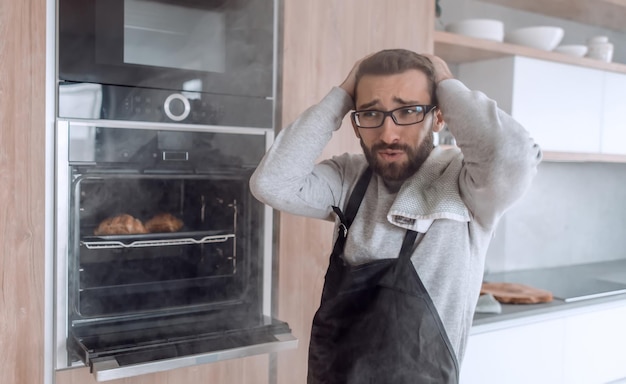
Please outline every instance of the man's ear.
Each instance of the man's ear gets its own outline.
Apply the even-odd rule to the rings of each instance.
[[[445,122],[443,118],[443,114],[439,108],[437,108],[434,113],[433,122],[433,132],[438,132],[442,130],[445,126]]]

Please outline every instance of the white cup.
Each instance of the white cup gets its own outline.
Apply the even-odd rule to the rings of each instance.
[[[611,62],[612,60],[614,48],[613,44],[608,41],[608,37],[604,36],[596,36],[588,39],[588,51],[586,56],[593,59],[600,60],[606,62]]]
[[[587,41],[588,45],[603,43],[608,43],[609,41],[608,37],[606,36],[596,36],[589,38]]]

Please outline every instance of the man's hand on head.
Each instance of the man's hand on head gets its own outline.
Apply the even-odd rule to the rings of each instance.
[[[435,80],[437,84],[444,80],[454,78],[447,64],[444,60],[437,56],[429,54],[423,54],[423,56],[427,57],[433,64],[435,72]]]
[[[374,54],[370,54],[360,59],[356,62],[348,75],[344,81],[340,86],[343,89],[348,93],[355,103],[356,74],[362,61]]]

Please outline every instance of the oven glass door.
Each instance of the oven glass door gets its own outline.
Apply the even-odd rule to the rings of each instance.
[[[203,92],[241,96],[272,97],[273,61],[274,0],[59,0],[59,76],[61,80],[163,89]]]

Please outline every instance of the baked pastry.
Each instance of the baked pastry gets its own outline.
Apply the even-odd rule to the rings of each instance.
[[[183,226],[183,221],[179,219],[173,215],[168,213],[161,213],[156,215],[146,222],[145,226],[149,233],[178,232]]]
[[[553,300],[553,296],[551,292],[543,289],[537,288],[522,284],[517,283],[495,282],[483,282],[480,293],[483,294],[492,294],[497,301],[504,304],[530,304],[550,302]]]
[[[94,235],[98,236],[109,235],[145,234],[149,232],[148,231],[141,221],[128,214],[120,214],[109,218],[102,221],[94,231]]]

